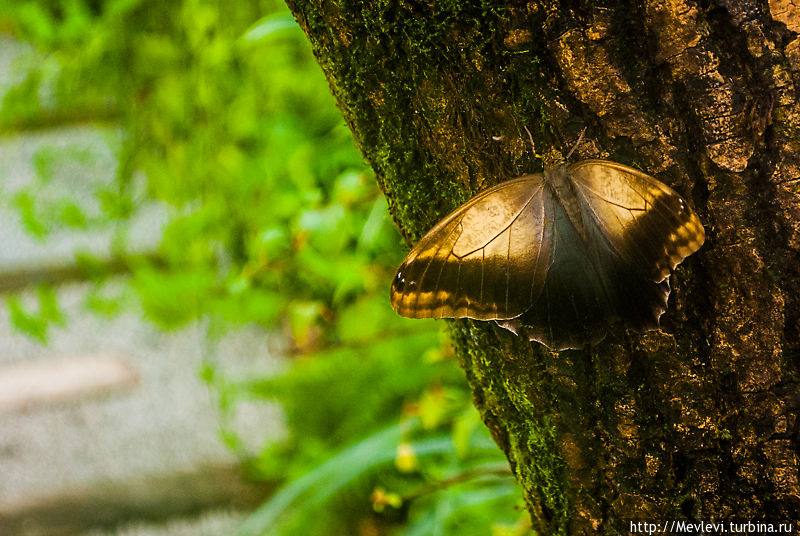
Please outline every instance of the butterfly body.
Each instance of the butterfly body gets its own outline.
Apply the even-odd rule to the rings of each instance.
[[[584,242],[588,241],[588,236],[587,227],[581,208],[578,195],[573,182],[565,165],[561,164],[545,168],[542,179],[545,188],[550,188],[552,194],[563,209],[568,220],[580,237]]]
[[[703,244],[705,234],[698,218],[678,194],[655,179],[632,168],[609,161],[589,160],[546,168],[544,172],[509,180],[478,194],[438,223],[414,246],[398,270],[391,291],[392,306],[402,315],[413,318],[469,318],[495,321],[503,327],[554,349],[579,348],[602,339],[609,323],[619,320],[635,330],[657,329],[660,315],[666,310],[669,291],[668,277],[671,270]]]

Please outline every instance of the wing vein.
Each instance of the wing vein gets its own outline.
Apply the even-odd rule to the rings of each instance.
[[[508,242],[506,258],[506,274],[505,297],[505,314],[508,314],[509,308],[510,277],[511,259],[511,231],[512,229],[510,225],[508,228]]]

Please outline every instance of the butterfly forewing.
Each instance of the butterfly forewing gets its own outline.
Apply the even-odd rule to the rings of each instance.
[[[610,244],[621,256],[654,282],[663,281],[682,260],[699,249],[704,241],[704,230],[698,217],[675,191],[653,178],[632,168],[612,162],[600,160],[586,160],[569,166],[569,174],[582,201]]]
[[[428,232],[411,251],[399,269],[391,290],[392,305],[401,315],[413,318],[465,317],[485,320],[511,318],[524,312],[530,305],[531,295],[536,293],[536,285],[543,283],[542,273],[546,271],[549,259],[541,253],[549,247],[545,238],[544,204],[542,200],[542,175],[530,175],[503,183],[480,194],[457,209]]]

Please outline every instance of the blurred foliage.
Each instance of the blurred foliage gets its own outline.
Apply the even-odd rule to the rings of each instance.
[[[45,147],[33,154],[34,181],[5,195],[30,234],[43,240],[65,230],[111,232],[114,257],[129,258],[130,285],[119,292],[103,285],[103,260],[81,252],[78,262],[95,284],[86,303],[100,314],[116,314],[131,295],[149,320],[168,330],[200,319],[207,326],[210,346],[233,327],[254,324],[284,334],[294,360],[282,373],[266,378],[232,378],[209,353],[200,372],[219,397],[224,440],[247,460],[254,477],[286,479],[286,485],[241,529],[243,534],[480,534],[521,534],[527,531],[523,514],[514,508],[518,493],[505,461],[477,417],[463,377],[434,323],[401,319],[388,306],[388,285],[403,254],[401,242],[387,215],[386,203],[352,141],[304,37],[284,6],[275,0],[157,2],[153,0],[0,0],[0,29],[33,47],[17,64],[23,75],[5,94],[0,111],[0,131],[6,135],[85,124],[101,130],[117,164],[115,178],[83,174],[80,184],[68,184],[78,167],[103,159],[103,150],[76,142]],[[285,443],[267,446],[253,458],[227,422],[239,403],[277,400],[285,411],[289,434]],[[63,323],[52,289],[43,288],[34,307],[17,298],[7,300],[13,323],[28,334],[44,342],[50,322]],[[163,219],[156,253],[142,256],[131,239],[131,222],[154,205]]]
[[[41,342],[46,342],[48,327],[52,324],[63,325],[65,320],[58,306],[54,290],[50,286],[42,285],[37,290],[37,305],[36,310],[26,310],[20,298],[14,295],[7,299],[7,304],[11,321],[19,330],[32,338]]]

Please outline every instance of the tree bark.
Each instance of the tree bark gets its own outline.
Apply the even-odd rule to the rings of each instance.
[[[643,335],[612,329],[604,342],[588,350],[556,354],[482,322],[454,321],[452,334],[476,404],[522,487],[535,529],[542,534],[589,534],[626,532],[630,519],[664,520],[765,519],[800,522],[798,464],[800,329],[800,13],[790,0],[646,0],[642,2],[561,1],[481,2],[286,0],[313,46],[343,113],[389,201],[391,213],[410,244],[448,212],[485,187],[537,169],[522,126],[531,128],[539,151],[554,147],[566,154],[586,126],[586,135],[575,151],[578,158],[605,157],[643,170],[676,189],[695,207],[708,232],[705,246],[681,265],[671,277],[672,292],[661,330]]]

